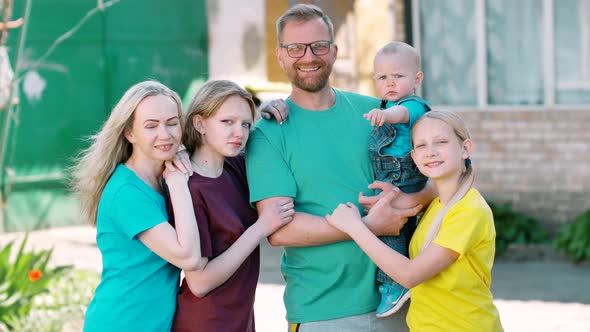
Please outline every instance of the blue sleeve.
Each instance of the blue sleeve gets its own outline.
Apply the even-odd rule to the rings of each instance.
[[[400,105],[405,107],[408,109],[409,115],[409,122],[406,124],[410,129],[414,124],[427,110],[424,104],[418,101],[414,100],[409,100],[404,102],[403,101]]]
[[[113,224],[125,234],[128,238],[132,239],[140,233],[168,220],[165,208],[153,197],[151,197],[133,185],[125,185],[119,189],[114,198],[111,212]]]

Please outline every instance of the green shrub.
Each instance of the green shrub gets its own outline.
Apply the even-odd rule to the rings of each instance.
[[[27,317],[24,317],[14,323],[14,330],[21,332],[65,332],[82,331],[84,317],[87,307],[101,278],[96,274],[78,270],[74,270],[62,278],[54,279],[48,286],[48,292],[35,298],[33,305]]]
[[[510,204],[499,204],[489,203],[493,213],[494,217],[496,232],[496,255],[499,256],[505,252],[509,244],[513,243],[520,244],[542,243],[548,239],[547,232],[541,228],[539,223],[536,219],[519,212],[513,210]]]
[[[559,251],[564,252],[573,262],[590,261],[590,210],[587,211],[578,216],[570,223],[561,228],[554,243],[555,248]]]
[[[48,267],[48,263],[52,250],[42,250],[38,252],[25,250],[28,235],[26,235],[16,253],[13,253],[13,248],[15,241],[10,242],[0,250],[0,330],[5,329],[14,330],[14,322],[29,314],[34,299],[41,294],[47,292],[47,286],[51,280],[60,277],[70,270],[71,266],[61,266],[53,268]]]

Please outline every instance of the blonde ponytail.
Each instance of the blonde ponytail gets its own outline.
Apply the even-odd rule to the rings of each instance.
[[[470,159],[466,159],[466,170],[461,178],[460,184],[457,190],[442,210],[438,214],[434,220],[428,233],[426,238],[421,247],[420,252],[422,254],[425,250],[434,239],[438,233],[440,229],[443,220],[447,212],[458,202],[463,198],[472,187],[475,179],[474,171]]]

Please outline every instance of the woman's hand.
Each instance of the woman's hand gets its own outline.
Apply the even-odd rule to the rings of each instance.
[[[181,171],[180,167],[176,166],[175,162],[168,160],[170,161],[165,161],[164,167],[163,176],[168,186],[179,185],[185,185],[188,181],[189,175]]]
[[[363,224],[361,218],[360,213],[357,207],[352,203],[349,202],[345,204],[339,204],[337,208],[331,214],[324,216],[330,225],[345,233],[349,234],[353,233],[355,228]]]
[[[194,171],[192,167],[192,163],[191,162],[190,157],[184,145],[181,144],[173,160],[172,161],[176,168],[180,170],[182,172],[188,175],[192,175]]]
[[[256,225],[261,228],[264,237],[267,237],[286,224],[293,220],[293,217],[295,213],[293,201],[292,197],[287,199],[282,199],[265,206],[257,221]]]

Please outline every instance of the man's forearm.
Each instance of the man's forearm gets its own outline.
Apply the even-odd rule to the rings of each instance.
[[[332,243],[347,240],[351,240],[349,236],[328,224],[325,218],[309,214],[297,212],[291,222],[274,233],[268,238],[270,243],[274,246],[297,247],[314,246]]]
[[[421,204],[425,209],[432,201],[432,200],[438,197],[438,192],[435,185],[433,181],[429,179],[427,182],[425,187],[419,192],[410,195],[414,198],[416,204]]]

